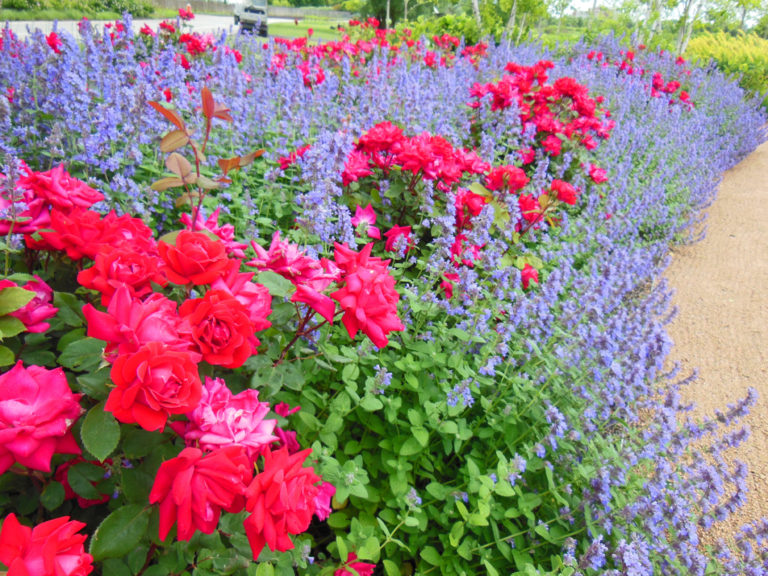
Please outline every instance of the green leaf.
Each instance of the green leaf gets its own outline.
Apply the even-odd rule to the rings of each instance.
[[[65,491],[63,485],[60,483],[52,480],[45,488],[42,493],[40,499],[41,503],[47,510],[52,511],[54,510],[63,504],[65,497]]]
[[[109,559],[104,562],[102,569],[104,574],[108,574],[111,576],[132,576],[132,572],[125,564],[122,560],[118,559]]]
[[[274,567],[271,563],[267,562],[263,562],[258,565],[258,567],[255,572],[255,576],[274,576],[275,572]]]
[[[288,280],[274,272],[268,270],[260,273],[258,275],[255,279],[255,281],[265,286],[272,296],[281,297],[285,297],[291,294],[295,291],[294,285]]]
[[[419,426],[414,426],[411,430],[414,437],[417,441],[422,447],[426,447],[429,439],[429,435],[428,431],[424,428]]]
[[[422,550],[420,554],[421,558],[430,564],[434,566],[438,566],[441,564],[442,560],[441,556],[437,549],[431,546],[425,546]]]
[[[106,517],[96,530],[91,541],[89,552],[97,562],[107,558],[118,558],[124,556],[136,547],[146,532],[150,513],[150,509],[140,504],[130,504],[116,510]]]
[[[13,337],[27,330],[26,327],[22,321],[15,317],[7,315],[3,316],[0,316],[0,339]]]
[[[104,400],[108,395],[110,390],[108,384],[110,381],[110,367],[104,367],[96,371],[79,375],[76,379],[81,391],[93,399],[100,400]]]
[[[158,445],[168,440],[167,436],[161,435],[155,432],[151,432],[136,428],[131,428],[125,433],[122,448],[126,456],[131,459],[136,459],[141,458],[153,452]]]
[[[67,470],[67,481],[74,492],[83,498],[94,500],[99,499],[103,496],[98,489],[92,483],[102,479],[105,471],[100,467],[89,463],[78,463]]]
[[[5,315],[18,310],[26,306],[29,302],[33,300],[35,296],[35,292],[19,287],[10,287],[0,290],[0,316]]]
[[[399,454],[406,457],[415,455],[421,452],[423,448],[421,444],[417,439],[413,437],[409,437],[403,444],[400,449]]]
[[[379,399],[374,396],[370,395],[366,395],[361,399],[360,406],[364,410],[368,412],[373,412],[382,409],[384,405]]]
[[[121,484],[122,493],[129,502],[134,503],[146,503],[155,478],[140,468],[123,468],[121,474],[122,481]]]
[[[386,574],[386,576],[401,576],[400,570],[397,564],[393,561],[388,559],[384,559],[382,563]]]
[[[65,347],[58,359],[60,365],[73,370],[85,372],[93,372],[97,370],[102,361],[102,354],[105,346],[105,342],[94,338],[87,337],[83,339],[74,341]]]
[[[463,522],[457,521],[452,527],[449,534],[449,541],[452,546],[457,547],[464,533],[465,528]]]
[[[119,443],[120,435],[120,426],[112,414],[104,409],[104,403],[100,403],[89,410],[83,422],[81,430],[81,438],[86,449],[101,462],[102,462],[112,453]]]
[[[341,536],[336,536],[336,543],[341,561],[346,562],[348,558],[349,554],[348,549],[344,540]]]
[[[72,327],[81,327],[84,323],[84,317],[82,314],[82,303],[74,294],[61,292],[54,292],[53,304],[58,308],[56,319],[61,321],[65,324]]]
[[[366,539],[363,545],[359,547],[357,553],[359,558],[365,560],[371,560],[375,562],[378,562],[380,554],[380,545],[378,540],[375,536],[371,536]]]
[[[489,561],[484,559],[483,562],[486,568],[488,576],[499,576],[499,573],[493,566]]]
[[[10,349],[5,346],[0,345],[0,366],[9,366],[15,362],[15,357],[13,353]]]

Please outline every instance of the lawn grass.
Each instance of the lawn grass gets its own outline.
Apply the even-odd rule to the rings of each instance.
[[[342,36],[336,28],[339,24],[346,25],[346,21],[342,20],[323,18],[305,18],[292,22],[274,22],[269,24],[269,32],[270,36],[274,36],[288,38],[302,37],[307,35],[309,28],[313,30],[312,40],[321,40],[325,41],[336,40],[340,40]]]

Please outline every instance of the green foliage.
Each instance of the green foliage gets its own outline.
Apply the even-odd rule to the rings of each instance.
[[[474,44],[480,41],[481,34],[476,22],[470,15],[464,14],[449,14],[438,18],[426,17],[420,17],[414,21],[408,21],[399,25],[398,29],[408,28],[412,30],[415,37],[423,36],[428,37],[435,35],[439,36],[446,34],[460,38],[464,37],[466,44]]]
[[[31,11],[40,12],[53,11],[66,14],[73,11],[81,17],[107,12],[119,14],[128,12],[137,17],[147,17],[153,15],[155,10],[153,4],[148,0],[89,0],[82,2],[75,0],[5,0],[2,4],[3,11]]]
[[[724,72],[737,78],[741,86],[762,99],[764,107],[768,108],[768,40],[761,38],[756,35],[739,33],[735,35],[730,35],[723,32],[705,34],[691,40],[686,53],[687,57],[705,65],[710,59],[715,61],[718,67]]]

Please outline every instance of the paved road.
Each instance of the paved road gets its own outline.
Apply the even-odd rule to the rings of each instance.
[[[235,30],[233,16],[218,16],[197,14],[194,19],[190,21],[193,30],[202,33],[215,32],[221,30]],[[7,23],[11,30],[21,38],[28,36],[29,30],[40,29],[46,34],[53,30],[54,22],[50,21],[20,21]],[[60,31],[65,30],[77,36],[78,21],[59,21],[56,28]],[[134,19],[133,24],[134,30],[138,31],[145,24],[149,24],[153,29],[157,29],[157,27],[162,20],[158,19]],[[268,18],[269,23],[290,22],[293,20],[281,18]],[[106,23],[101,21],[91,21],[96,25],[100,26]]]

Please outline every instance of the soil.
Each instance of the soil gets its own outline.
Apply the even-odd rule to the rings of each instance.
[[[751,428],[750,440],[728,453],[729,461],[740,460],[749,465],[748,503],[726,521],[715,525],[702,539],[704,544],[712,544],[721,538],[731,539],[742,525],[768,516],[768,143],[764,143],[744,161],[725,174],[716,200],[709,209],[705,239],[697,243],[674,248],[671,263],[665,274],[675,292],[673,302],[679,313],[667,329],[674,343],[671,360],[681,362],[683,377],[698,368],[699,378],[682,391],[685,400],[695,402],[694,416],[714,415],[714,411],[745,396],[749,387],[755,387],[760,397],[745,421]]]

